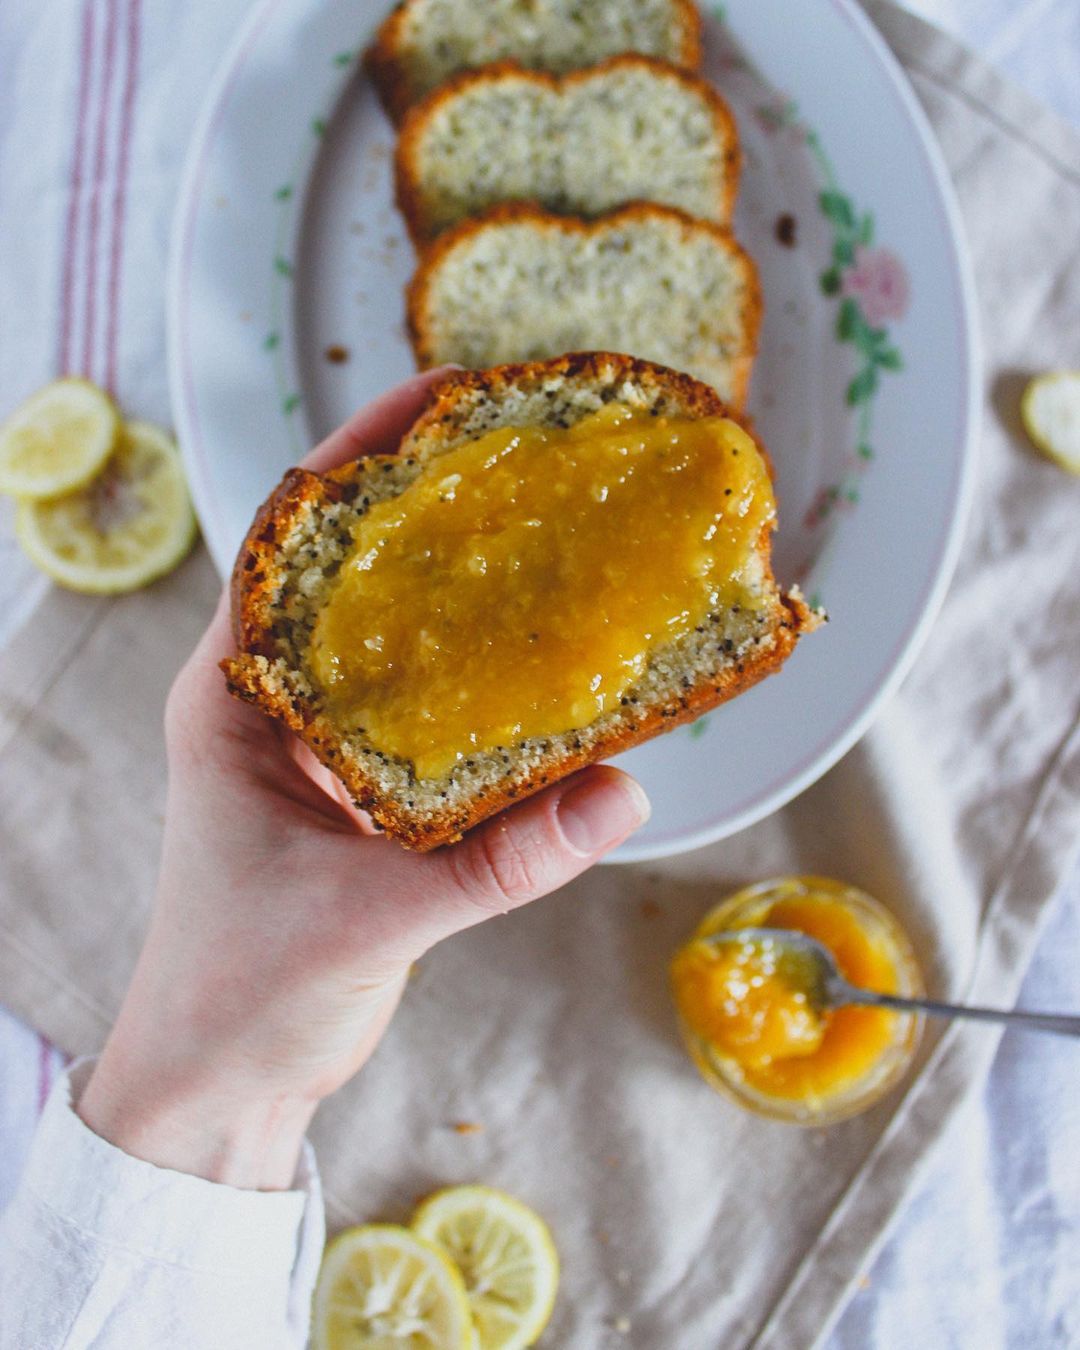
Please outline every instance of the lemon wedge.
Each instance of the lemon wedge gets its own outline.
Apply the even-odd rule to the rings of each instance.
[[[99,475],[85,486],[64,495],[44,500],[21,499],[16,510],[16,536],[29,558],[57,583],[90,594],[114,594],[133,590],[170,571],[190,550],[197,528],[176,446],[167,434],[149,423],[133,422],[122,427],[116,449]]]
[[[315,1350],[398,1350],[402,1346],[421,1350],[476,1350],[469,1304],[461,1274],[442,1250],[403,1226],[374,1224],[345,1230],[327,1245],[313,1301],[312,1344]]]
[[[1038,376],[1028,383],[1021,400],[1021,416],[1026,431],[1036,448],[1071,473],[1080,474],[1080,371],[1059,371]]]
[[[534,1211],[507,1194],[481,1184],[442,1189],[423,1202],[412,1219],[415,1232],[444,1248],[463,1273],[481,1350],[521,1350],[535,1343],[551,1316],[559,1278],[558,1255],[546,1223]]]
[[[35,499],[54,497],[82,486],[99,472],[116,446],[121,424],[117,409],[107,394],[89,382],[78,378],[63,378],[44,387],[27,399],[0,428],[0,492]]]

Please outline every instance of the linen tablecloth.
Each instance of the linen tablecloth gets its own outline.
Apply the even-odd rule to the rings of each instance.
[[[829,776],[785,811],[738,837],[665,866],[599,871],[544,905],[454,941],[426,960],[398,1020],[370,1068],[322,1112],[315,1137],[327,1176],[332,1221],[405,1214],[418,1190],[477,1175],[537,1201],[553,1221],[567,1267],[551,1344],[588,1347],[628,1337],[639,1346],[805,1345],[824,1332],[926,1164],[936,1140],[981,1084],[996,1038],[959,1029],[927,1042],[922,1075],[878,1110],[826,1133],[800,1133],[743,1119],[694,1079],[675,1040],[662,980],[664,957],[724,886],[784,869],[835,872],[883,896],[921,938],[935,988],[1004,1002],[1014,993],[1053,888],[1074,854],[1080,785],[1076,658],[1080,645],[1075,486],[1027,452],[1015,430],[1015,393],[1026,369],[1063,362],[1079,292],[1069,222],[1080,209],[1080,152],[1073,137],[949,43],[883,6],[874,9],[936,124],[958,184],[976,258],[988,363],[988,411],[979,499],[955,586],[919,665],[874,730]],[[203,556],[164,584],[118,603],[50,595],[0,663],[0,995],[67,1050],[94,1049],[116,1008],[144,922],[161,820],[160,704],[171,674],[202,624],[215,585]],[[158,292],[168,192],[188,123],[174,114],[197,74],[203,84],[235,14],[216,7],[203,24],[154,27],[134,0],[86,0],[81,37],[88,75],[61,98],[34,101],[35,161],[13,160],[27,218],[0,212],[2,255],[40,262],[15,278],[19,313],[57,313],[56,328],[27,324],[27,343],[0,350],[0,386],[12,400],[62,363],[114,381],[133,412],[165,415]],[[8,146],[29,135],[27,101],[50,54],[69,50],[70,12],[36,14],[7,93]],[[57,158],[90,166],[85,180],[54,181]],[[462,1118],[485,1126],[467,1137],[451,1129]]]

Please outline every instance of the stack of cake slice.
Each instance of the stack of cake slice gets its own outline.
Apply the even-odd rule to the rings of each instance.
[[[408,294],[408,328],[421,366],[453,361],[474,368],[589,349],[616,350],[678,368],[709,382],[735,408],[744,404],[762,311],[756,269],[729,231],[741,163],[737,127],[722,97],[694,72],[700,60],[700,19],[691,0],[487,0],[405,0],[384,23],[367,60],[386,108],[400,127],[395,166],[398,201],[421,259]]]

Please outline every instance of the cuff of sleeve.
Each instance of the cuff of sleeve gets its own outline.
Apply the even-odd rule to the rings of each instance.
[[[296,1266],[309,1267],[322,1245],[322,1201],[318,1174],[311,1146],[305,1143],[293,1190],[279,1193],[243,1190],[156,1166],[126,1154],[94,1133],[76,1114],[72,1105],[92,1070],[91,1060],[78,1061],[57,1080],[38,1125],[22,1186],[59,1221],[96,1241],[155,1261],[225,1276],[292,1283]]]

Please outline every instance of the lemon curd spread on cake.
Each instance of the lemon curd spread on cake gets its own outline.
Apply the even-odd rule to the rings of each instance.
[[[357,521],[351,548],[312,630],[308,663],[335,714],[361,725],[374,744],[414,765],[417,777],[439,777],[470,752],[579,728],[612,707],[643,670],[651,650],[695,628],[713,610],[738,605],[745,592],[743,575],[776,511],[766,462],[749,434],[728,417],[671,418],[610,404],[570,426],[499,427],[434,459],[400,495],[376,503]]]

